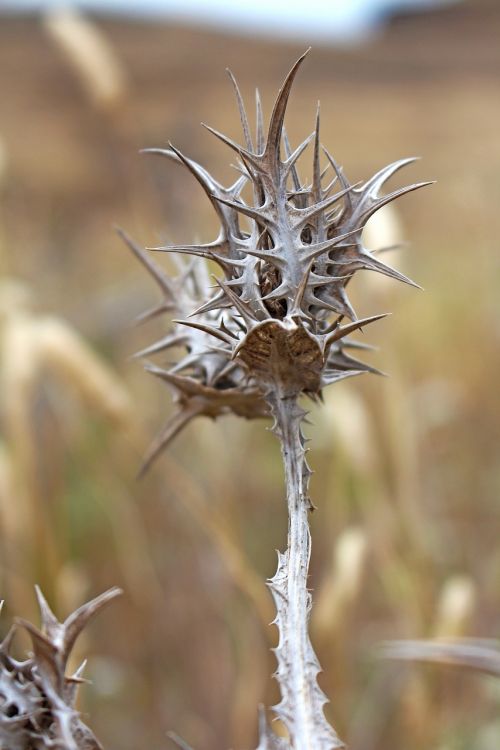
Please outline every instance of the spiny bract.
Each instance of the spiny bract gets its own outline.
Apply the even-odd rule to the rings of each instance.
[[[64,623],[60,623],[50,609],[41,591],[36,588],[42,623],[41,631],[25,620],[18,620],[17,624],[23,627],[31,637],[33,652],[32,657],[20,662],[11,655],[11,648],[16,626],[11,629],[0,645],[0,748],[6,750],[103,750],[91,731],[81,720],[75,706],[78,687],[84,681],[82,674],[85,663],[71,676],[66,675],[67,664],[76,639],[88,623],[102,607],[122,592],[118,588],[111,589],[78,609],[67,618]]]
[[[272,386],[286,398],[304,393],[315,399],[325,386],[346,377],[374,369],[347,354],[346,349],[364,347],[346,338],[350,333],[384,316],[379,314],[359,321],[346,293],[347,285],[357,270],[367,269],[413,285],[409,279],[381,261],[362,245],[362,232],[368,220],[378,209],[402,195],[431,183],[416,183],[381,196],[382,186],[393,174],[415,159],[403,159],[386,167],[364,183],[351,185],[330,153],[319,142],[319,107],[314,131],[292,153],[284,127],[285,110],[296,73],[304,59],[306,52],[290,70],[274,104],[268,131],[265,136],[259,94],[256,95],[256,132],[253,140],[243,100],[234,77],[230,74],[237,98],[245,142],[244,148],[208,126],[209,130],[237,153],[239,177],[231,187],[222,187],[204,168],[175,149],[146,149],[185,166],[204,189],[216,212],[221,224],[218,239],[206,244],[164,246],[150,249],[194,256],[193,263],[182,267],[179,278],[170,280],[131,239],[124,238],[158,281],[166,300],[145,317],[171,311],[183,320],[175,320],[170,334],[140,354],[154,354],[179,346],[184,347],[187,355],[170,370],[148,365],[148,369],[166,381],[176,392],[179,408],[155,442],[147,458],[146,466],[189,419],[201,413],[213,417],[230,412],[248,417],[267,416],[266,394]],[[298,159],[311,142],[313,147],[312,183],[302,183],[297,170]],[[216,280],[216,291],[209,284],[206,261],[215,261],[224,275]],[[341,325],[345,317],[352,322]]]

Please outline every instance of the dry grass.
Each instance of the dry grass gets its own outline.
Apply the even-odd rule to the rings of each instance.
[[[250,747],[256,727],[255,705],[277,697],[267,676],[275,666],[268,648],[274,630],[261,626],[267,610],[264,578],[272,572],[285,527],[278,449],[261,424],[204,422],[191,426],[143,483],[133,480],[148,439],[170,407],[168,394],[127,357],[154,337],[130,324],[137,313],[156,301],[155,292],[112,234],[111,223],[122,224],[145,244],[212,237],[217,226],[199,193],[199,213],[185,214],[197,188],[175,171],[176,166],[136,155],[138,148],[172,141],[226,180],[225,152],[195,123],[202,119],[236,137],[239,123],[223,67],[233,68],[248,99],[257,81],[267,106],[298,48],[222,38],[165,27],[106,23],[101,26],[130,83],[118,118],[92,105],[78,77],[40,25],[30,21],[3,21],[0,30],[0,85],[9,104],[1,113],[0,241],[2,272],[26,281],[34,306],[58,317],[61,334],[71,337],[81,355],[75,359],[66,345],[54,349],[54,328],[45,329],[46,352],[65,379],[60,382],[45,368],[42,380],[30,337],[45,318],[11,319],[13,300],[2,286],[4,339],[1,364],[15,396],[2,400],[2,450],[0,456],[1,589],[9,612],[35,618],[32,584],[38,582],[60,613],[114,584],[128,591],[119,613],[110,609],[91,632],[89,672],[96,683],[85,695],[96,733],[110,748],[163,747],[165,731],[172,728],[199,748]],[[319,508],[313,519],[314,548],[311,582],[320,603],[315,621],[325,691],[332,696],[335,726],[354,750],[498,748],[498,691],[489,679],[437,666],[417,667],[376,662],[374,649],[381,640],[430,637],[438,633],[499,637],[499,522],[498,277],[500,140],[497,78],[500,61],[494,30],[496,7],[487,3],[455,11],[449,20],[404,25],[357,51],[315,50],[297,83],[290,110],[290,136],[293,142],[307,131],[318,97],[322,100],[323,139],[356,180],[393,159],[417,153],[426,158],[412,170],[416,179],[438,177],[434,192],[409,197],[399,206],[402,231],[413,247],[400,251],[398,266],[426,287],[426,294],[355,280],[358,313],[392,309],[395,313],[376,334],[383,351],[372,360],[392,377],[336,386],[322,415],[314,411],[312,494]],[[113,373],[103,391],[89,376],[89,345]],[[127,428],[108,417],[118,409],[123,386],[135,404]],[[17,480],[20,464],[30,487],[20,493]],[[72,393],[82,387],[95,410]]]

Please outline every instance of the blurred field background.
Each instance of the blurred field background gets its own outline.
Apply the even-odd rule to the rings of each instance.
[[[167,748],[166,731],[173,729],[199,750],[256,747],[257,703],[275,703],[272,608],[264,580],[272,575],[287,532],[279,450],[263,423],[200,421],[189,427],[143,481],[134,479],[143,453],[171,409],[170,394],[130,357],[165,330],[166,320],[134,327],[134,317],[158,301],[156,288],[112,231],[119,224],[145,245],[214,238],[218,227],[210,206],[193,180],[173,163],[137,153],[142,148],[173,143],[224,182],[232,179],[232,154],[199,126],[200,120],[240,140],[237,110],[224,67],[231,67],[251,109],[255,84],[260,87],[267,117],[280,82],[306,44],[265,41],[167,25],[97,19],[90,30],[70,20],[70,34],[103,34],[107,61],[91,45],[83,62],[65,48],[64,16],[0,18],[0,324],[1,328],[0,591],[6,602],[2,633],[15,614],[37,620],[33,584],[39,583],[59,616],[112,585],[123,586],[126,595],[100,616],[78,648],[90,657],[81,706],[106,749]],[[353,750],[497,750],[500,745],[500,681],[457,668],[389,663],[376,658],[382,640],[440,636],[500,637],[499,295],[500,199],[500,6],[492,0],[476,0],[433,12],[397,17],[377,36],[355,47],[315,47],[295,82],[286,124],[294,144],[312,131],[317,99],[322,102],[322,139],[355,182],[400,157],[419,155],[424,159],[398,175],[399,184],[436,177],[438,184],[400,200],[396,222],[377,231],[412,241],[390,261],[425,287],[425,293],[358,274],[354,301],[360,316],[392,310],[393,316],[370,330],[367,340],[381,347],[370,359],[391,377],[366,376],[334,387],[311,419],[314,515],[311,585],[314,591],[313,638],[324,672],[320,681],[332,702],[326,713]],[[300,173],[311,174],[306,155]]]

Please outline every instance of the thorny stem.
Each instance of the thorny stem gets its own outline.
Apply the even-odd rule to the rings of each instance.
[[[269,582],[277,610],[275,623],[279,630],[279,642],[275,651],[278,663],[276,677],[280,685],[281,701],[274,709],[278,717],[283,721],[290,735],[290,747],[294,750],[330,750],[343,745],[324,717],[323,707],[327,700],[316,681],[320,666],[311,644],[308,632],[309,615],[311,607],[311,595],[307,587],[311,542],[308,514],[312,507],[308,494],[309,468],[306,461],[303,437],[301,431],[301,423],[306,413],[298,404],[296,396],[285,395],[276,390],[267,395],[275,420],[273,430],[280,440],[284,465],[288,511],[288,546],[285,553],[279,553],[278,571]]]

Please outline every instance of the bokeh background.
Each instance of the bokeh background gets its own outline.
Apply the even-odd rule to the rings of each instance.
[[[394,315],[365,334],[381,350],[367,356],[391,377],[367,376],[335,386],[311,416],[312,496],[318,508],[312,519],[313,553],[310,578],[316,604],[310,626],[324,672],[319,681],[332,700],[326,713],[352,749],[497,750],[500,744],[500,681],[454,667],[393,663],[379,658],[378,644],[391,639],[457,636],[500,637],[499,296],[500,194],[500,7],[495,0],[473,0],[384,13],[355,28],[317,38],[296,28],[279,38],[280,23],[259,36],[257,28],[219,31],[158,15],[147,18],[59,10],[22,13],[25,3],[5,5],[0,20],[0,411],[0,592],[6,600],[1,632],[16,614],[38,621],[32,584],[39,583],[60,616],[113,584],[122,586],[126,595],[102,614],[79,644],[79,654],[90,656],[81,707],[106,748],[168,748],[167,730],[174,730],[200,750],[256,747],[257,705],[275,703],[272,605],[264,581],[272,575],[287,532],[279,449],[264,423],[198,421],[185,431],[142,482],[134,478],[147,445],[171,411],[170,394],[130,357],[167,329],[167,319],[135,327],[134,317],[158,301],[157,290],[113,232],[113,223],[123,226],[143,245],[215,238],[218,223],[198,186],[173,163],[137,153],[142,148],[172,142],[224,181],[232,180],[231,154],[198,124],[203,121],[239,140],[239,116],[224,68],[232,68],[251,110],[255,85],[260,87],[267,116],[284,75],[311,39],[314,48],[296,81],[286,124],[294,144],[312,131],[317,99],[322,101],[322,139],[355,182],[402,156],[424,157],[393,180],[392,185],[437,178],[437,185],[406,197],[371,230],[372,244],[409,240],[409,245],[389,259],[426,289],[425,293],[360,273],[352,287],[360,316],[392,310]],[[311,173],[305,156],[301,174]]]

